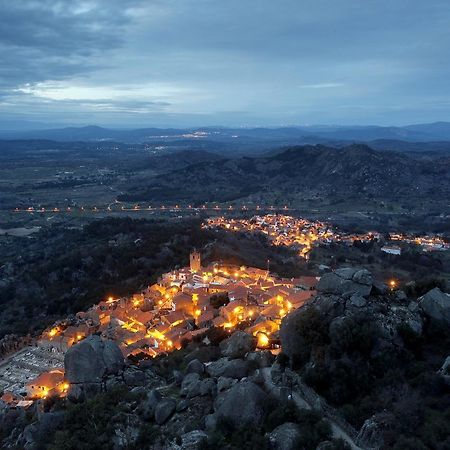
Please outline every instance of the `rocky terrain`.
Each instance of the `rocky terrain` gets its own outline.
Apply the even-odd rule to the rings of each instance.
[[[93,334],[67,351],[65,362],[66,379],[70,385],[67,399],[51,398],[37,402],[27,411],[2,409],[0,424],[2,448],[49,449],[159,449],[188,450],[213,448],[236,449],[419,449],[446,450],[450,441],[450,374],[450,296],[436,288],[419,298],[408,298],[402,290],[394,291],[374,279],[366,269],[343,268],[323,275],[318,286],[318,294],[306,306],[288,315],[283,321],[281,331],[282,352],[275,357],[268,351],[255,351],[255,339],[240,330],[229,333],[213,328],[204,336],[182,349],[153,360],[143,361],[137,366],[124,362],[118,347]]]

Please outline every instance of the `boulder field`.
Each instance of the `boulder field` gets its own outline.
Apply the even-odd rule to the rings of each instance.
[[[269,351],[256,351],[254,337],[242,331],[236,331],[216,345],[205,342],[191,343],[183,350],[134,366],[125,362],[119,347],[113,342],[93,334],[70,348],[65,357],[66,378],[69,384],[68,403],[79,407],[80,402],[91,402],[100,396],[123,390],[117,401],[121,412],[110,419],[116,421],[110,439],[115,449],[135,448],[143,430],[152,429],[153,449],[184,450],[201,450],[220,440],[217,436],[225,436],[223,430],[239,430],[238,436],[250,429],[262,447],[248,447],[285,450],[293,450],[312,436],[316,439],[313,449],[354,448],[381,449],[384,444],[384,431],[390,426],[389,417],[380,411],[355,429],[343,420],[324,398],[303,381],[303,374],[290,369],[296,360],[304,357],[305,343],[298,330],[308,311],[317,311],[329,340],[340,342],[347,328],[363,317],[376,331],[376,342],[370,349],[375,359],[379,352],[402,345],[399,328],[406,327],[417,336],[421,336],[429,321],[434,320],[450,325],[450,296],[436,288],[417,299],[408,299],[402,291],[393,291],[381,283],[376,282],[366,269],[343,268],[323,275],[317,287],[317,295],[301,308],[294,311],[282,320],[280,332],[282,354],[276,357]],[[63,410],[40,411],[36,419],[3,441],[4,448],[38,449],[47,435],[65,426]],[[291,415],[283,416],[285,410],[293,407],[316,412],[323,434],[306,432],[306,428]],[[450,355],[434,369],[437,376],[450,385]],[[310,352],[305,367],[314,367],[316,363],[330,360],[330,354]],[[336,448],[336,436],[347,436],[344,445]]]

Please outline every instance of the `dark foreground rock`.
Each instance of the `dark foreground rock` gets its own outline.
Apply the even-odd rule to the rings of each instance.
[[[365,297],[369,295],[372,289],[372,285],[373,281],[371,273],[365,269],[342,268],[332,272],[325,273],[321,278],[317,286],[317,291],[327,294],[335,294],[339,295],[346,294],[358,294],[363,297]]]
[[[239,379],[246,377],[250,373],[252,364],[248,361],[240,359],[236,359],[230,360],[227,358],[222,358],[217,361],[215,361],[208,365],[206,369],[207,373],[212,377],[218,378],[219,377],[223,377]]]
[[[215,412],[208,422],[209,427],[213,428],[218,419],[222,418],[226,419],[236,427],[241,427],[247,425],[252,425],[257,426],[262,424],[267,412],[267,408],[268,396],[261,388],[252,382],[245,381],[236,384],[228,391],[219,395],[215,402]]]
[[[155,408],[155,422],[159,425],[161,425],[167,421],[172,415],[175,411],[177,403],[174,399],[169,398],[165,398],[158,402]]]
[[[444,293],[440,289],[436,287],[428,292],[418,300],[419,305],[425,313],[430,317],[436,320],[444,322],[450,326],[450,294]]]
[[[301,436],[299,426],[293,423],[287,422],[275,428],[268,436],[271,449],[276,450],[294,450],[298,449],[298,442]]]
[[[222,355],[231,359],[236,358],[240,358],[244,357],[247,353],[255,349],[256,345],[255,339],[250,335],[242,331],[237,331],[228,338],[221,342],[220,347]]]
[[[92,335],[70,348],[66,353],[64,362],[65,368],[65,378],[70,385],[68,397],[78,401],[85,394],[97,391],[100,387],[105,376],[117,374],[124,366],[124,359],[121,350],[115,342],[102,340],[99,335]]]
[[[368,450],[378,450],[382,448],[384,444],[383,431],[391,428],[394,419],[391,414],[381,413],[373,416],[365,421],[356,439],[357,444],[361,447]]]

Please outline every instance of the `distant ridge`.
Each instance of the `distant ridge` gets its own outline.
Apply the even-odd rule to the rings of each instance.
[[[450,141],[450,122],[437,122],[428,124],[417,124],[398,127],[392,126],[328,126],[324,125],[308,126],[237,128],[214,127],[178,128],[156,128],[120,129],[105,128],[93,125],[81,127],[72,127],[48,129],[39,129],[24,131],[0,131],[0,139],[46,139],[58,141],[97,141],[112,140],[130,143],[137,143],[150,142],[155,139],[212,139],[218,141],[234,140],[239,142],[251,140],[266,142],[272,141],[276,143],[280,141],[297,143],[314,140],[367,142],[377,140],[397,140],[411,142]]]

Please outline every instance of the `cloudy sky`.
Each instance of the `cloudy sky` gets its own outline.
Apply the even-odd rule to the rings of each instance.
[[[31,127],[39,123],[52,126],[95,124],[118,127],[216,125],[363,124],[397,125],[450,119],[450,0],[59,0],[0,0],[0,128],[12,128],[21,123]]]

